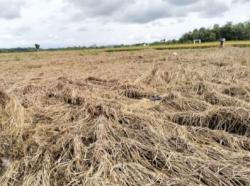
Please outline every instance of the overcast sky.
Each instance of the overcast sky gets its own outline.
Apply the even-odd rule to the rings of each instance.
[[[224,24],[229,21],[236,23],[250,20],[250,0],[0,0],[0,48],[21,47],[26,47],[33,46],[35,42],[41,44],[42,48],[91,45],[96,44],[100,45],[119,44],[123,43],[128,44],[142,42],[150,42],[166,38],[167,39],[179,38],[183,33],[203,26],[210,27],[215,23]]]

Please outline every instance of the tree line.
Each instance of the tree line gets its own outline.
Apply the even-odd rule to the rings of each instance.
[[[228,41],[233,40],[250,40],[250,20],[249,22],[234,24],[232,22],[228,22],[228,23],[222,26],[216,24],[211,28],[205,28],[203,27],[199,29],[195,29],[192,31],[184,34],[180,39],[168,40],[165,39],[151,43],[147,43],[149,45],[171,44],[182,43],[189,43],[193,42],[194,39],[201,39],[203,43],[204,42],[208,42],[217,41],[222,38],[224,38]],[[1,49],[0,47],[0,53],[5,52],[32,52],[40,50],[41,51],[47,51],[68,50],[79,50],[86,49],[107,48],[114,48],[129,47],[144,46],[146,43],[141,43],[132,45],[128,45],[120,44],[122,45],[104,46],[92,46],[88,47],[84,46],[79,46],[63,48],[44,49],[40,49],[40,45],[36,43],[34,48],[30,47],[31,48],[23,48]]]
[[[232,24],[232,22],[228,22],[228,23],[222,26],[216,24],[211,28],[205,28],[203,27],[199,29],[194,29],[193,31],[186,33],[179,39],[179,43],[184,43],[191,42],[195,39],[200,39],[204,42],[218,41],[220,38],[224,38],[229,41],[234,40],[250,40],[250,22],[240,23],[236,24]]]

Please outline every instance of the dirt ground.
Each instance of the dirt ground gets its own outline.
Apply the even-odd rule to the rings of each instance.
[[[0,179],[1,185],[89,185],[93,186],[106,185],[144,185],[193,185],[250,185],[250,48],[228,48],[222,49],[214,48],[212,49],[178,50],[150,50],[124,52],[72,51],[0,54]]]

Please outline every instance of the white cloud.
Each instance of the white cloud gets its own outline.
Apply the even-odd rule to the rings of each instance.
[[[224,24],[228,21],[239,22],[249,20],[249,15],[250,3],[246,0],[171,0],[76,0],[44,0],[40,1],[36,0],[0,0],[0,48],[11,47],[26,47],[33,46],[34,43],[40,43],[42,47],[61,47],[98,44],[107,44],[132,43],[147,41],[145,42],[149,42],[165,38],[170,39],[180,37],[183,33],[195,28],[211,26],[216,23]]]
[[[20,12],[22,7],[24,4],[24,2],[19,0],[0,0],[0,19],[12,19],[16,18],[20,16]]]
[[[68,0],[69,4],[75,6],[78,16],[83,19],[93,17],[105,17],[112,21],[144,23],[150,22],[161,18],[178,17],[182,17],[186,16],[190,13],[197,12],[202,15],[210,16],[214,16],[221,15],[228,10],[229,6],[225,2],[217,0],[209,0],[211,1],[203,0],[153,0],[155,1],[147,0],[111,0],[107,1],[99,0]]]

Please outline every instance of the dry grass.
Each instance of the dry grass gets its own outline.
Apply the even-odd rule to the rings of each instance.
[[[92,186],[107,185],[134,185],[210,185],[239,185],[246,186],[250,184],[250,48],[227,48],[225,49],[205,49],[173,51],[149,50],[109,53],[100,51],[94,54],[80,51],[60,52],[47,52],[23,54],[0,54],[0,182],[2,186],[51,185],[88,185]]]

